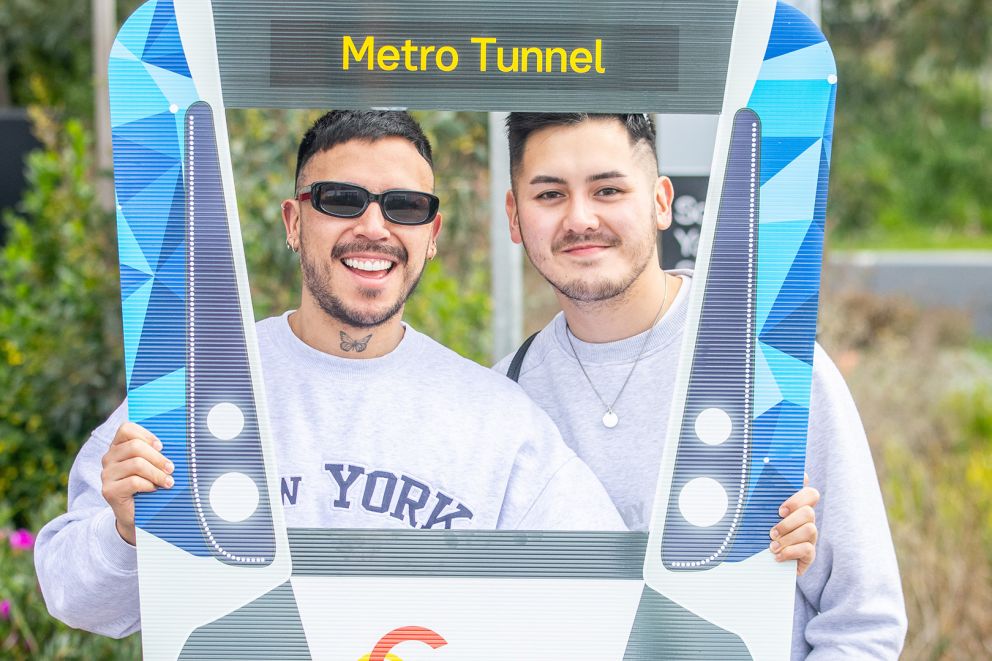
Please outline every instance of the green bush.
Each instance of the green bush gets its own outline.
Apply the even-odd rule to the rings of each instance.
[[[80,122],[68,121],[64,127],[41,131],[49,136],[43,149],[30,155],[26,168],[28,188],[17,213],[5,217],[9,240],[0,253],[0,391],[0,493],[11,508],[14,522],[22,526],[26,515],[47,494],[64,491],[67,470],[82,441],[123,396],[123,370],[118,273],[112,216],[100,210],[95,202],[89,140]]]
[[[992,357],[970,338],[956,315],[924,312],[906,303],[862,295],[824,298],[820,339],[844,372],[868,432],[899,563],[910,626],[903,655],[903,659],[987,659],[992,640]]]
[[[120,641],[69,628],[49,616],[35,578],[33,564],[33,531],[65,509],[64,497],[50,496],[37,504],[29,518],[28,528],[17,528],[11,517],[11,510],[0,505],[0,612],[0,658],[16,661],[31,659],[78,659],[82,661],[101,659],[140,659],[140,637],[135,635]]]

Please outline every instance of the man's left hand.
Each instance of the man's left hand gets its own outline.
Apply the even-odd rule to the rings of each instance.
[[[802,576],[815,559],[818,531],[815,524],[814,506],[818,503],[821,494],[814,488],[805,485],[804,488],[794,494],[783,503],[778,514],[784,518],[770,532],[771,542],[770,549],[775,555],[776,561],[797,560],[797,575]],[[808,482],[808,476],[804,476],[804,484]]]

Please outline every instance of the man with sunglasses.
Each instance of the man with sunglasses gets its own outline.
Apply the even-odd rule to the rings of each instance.
[[[644,115],[590,115],[582,113],[511,113],[507,121],[512,187],[505,197],[512,241],[522,243],[531,262],[554,289],[563,313],[494,369],[511,375],[557,424],[566,440],[602,481],[631,530],[644,530],[649,525],[688,309],[692,272],[663,272],[657,254],[657,233],[670,225],[673,190],[669,179],[658,174],[653,123]],[[819,345],[814,360],[806,463],[813,483],[825,493],[814,517],[822,527],[819,560],[806,570],[814,552],[813,512],[803,491],[788,499],[779,512],[784,518],[770,533],[770,547],[777,559],[799,559],[792,658],[898,658],[907,626],[895,555],[864,430],[843,379]]]
[[[294,196],[281,204],[287,246],[299,254],[304,283],[299,309],[257,323],[259,350],[286,521],[289,527],[473,529],[623,529],[623,523],[599,481],[564,443],[552,422],[515,384],[445,348],[402,322],[402,310],[436,247],[442,220],[434,194],[431,148],[419,126],[404,112],[332,112],[319,119],[301,141]],[[36,556],[40,581],[50,612],[70,625],[113,636],[127,635],[139,628],[133,494],[173,486],[172,466],[161,453],[161,443],[146,430],[127,421],[126,403],[95,431],[78,456],[70,475],[69,512],[48,524],[39,535]]]

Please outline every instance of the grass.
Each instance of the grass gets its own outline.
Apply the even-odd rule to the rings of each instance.
[[[975,250],[992,250],[992,233],[974,233],[929,226],[908,226],[897,228],[882,228],[851,234],[831,233],[827,238],[829,248],[837,251],[870,250],[894,251],[901,250],[950,250],[954,251]]]

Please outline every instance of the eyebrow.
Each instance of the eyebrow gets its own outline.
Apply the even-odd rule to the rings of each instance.
[[[563,178],[547,175],[537,175],[530,180],[529,184],[533,185],[540,184],[558,184],[563,185],[567,183]],[[585,180],[588,182],[593,182],[607,179],[626,178],[627,175],[619,171],[614,170],[591,175]]]

